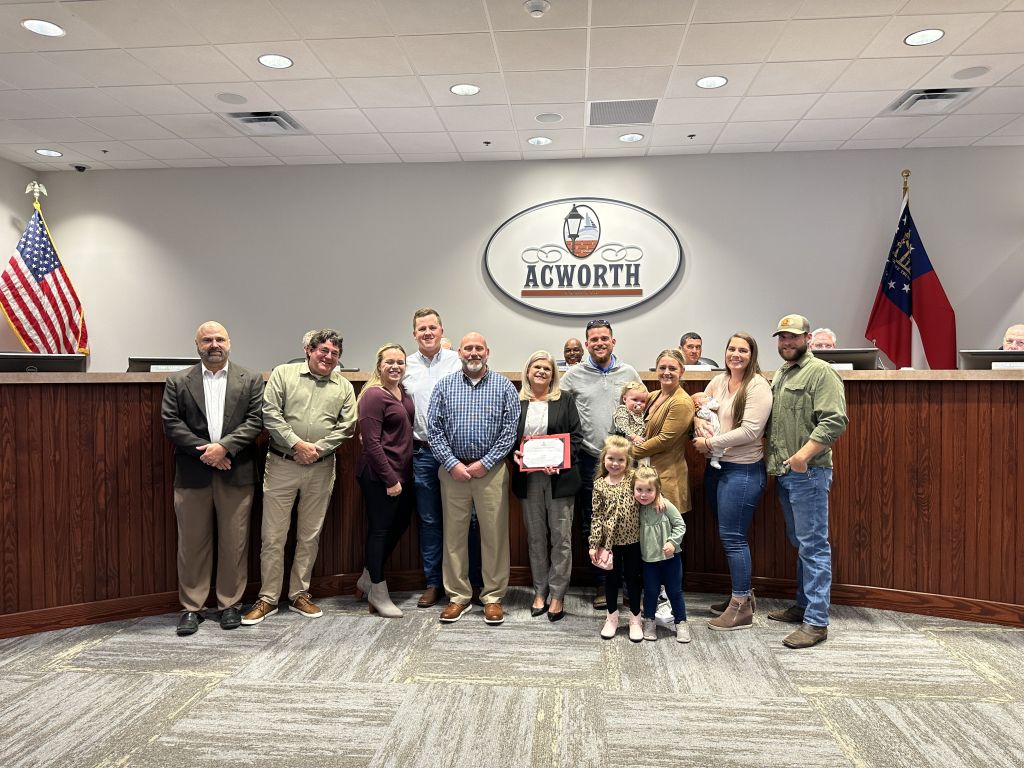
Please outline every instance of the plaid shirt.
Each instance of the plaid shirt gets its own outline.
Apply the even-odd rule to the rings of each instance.
[[[517,436],[520,404],[517,390],[507,378],[488,369],[482,379],[474,385],[461,370],[446,376],[437,383],[431,396],[428,418],[428,441],[435,458],[449,471],[462,460],[480,460],[488,472],[509,454]]]

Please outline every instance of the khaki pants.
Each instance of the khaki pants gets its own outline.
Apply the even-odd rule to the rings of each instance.
[[[308,593],[311,574],[318,552],[319,537],[334,485],[336,460],[333,455],[320,462],[310,465],[300,465],[272,454],[268,454],[263,489],[263,503],[260,599],[275,606],[280,596],[283,578],[284,547],[290,524],[292,506],[298,494],[296,542],[288,589],[288,600],[294,600],[298,595]]]
[[[500,462],[481,478],[473,478],[466,482],[455,481],[443,467],[438,470],[443,504],[443,523],[444,553],[442,570],[445,589],[452,601],[463,605],[470,604],[472,589],[469,579],[468,535],[472,510],[475,506],[480,531],[483,587],[480,600],[485,603],[498,603],[504,596],[508,588],[510,563],[508,519],[508,474],[504,462]]]
[[[235,486],[228,484],[220,475],[214,474],[210,486],[202,488],[174,488],[174,500],[178,534],[177,564],[179,599],[185,611],[199,611],[203,609],[210,590],[213,561],[214,524],[217,529],[217,565],[216,586],[217,608],[222,610],[239,604],[246,585],[250,514],[254,490],[253,485]]]

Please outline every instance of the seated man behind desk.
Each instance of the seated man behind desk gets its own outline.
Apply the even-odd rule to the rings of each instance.
[[[708,365],[715,369],[719,367],[718,363],[712,359],[701,356],[702,348],[702,338],[697,332],[687,332],[680,338],[679,348],[684,359],[685,365]]]
[[[1024,350],[1024,324],[1017,324],[1009,327],[1004,334],[1002,349],[1018,351]]]
[[[837,348],[837,336],[834,331],[828,328],[819,328],[812,331],[811,340],[809,346],[811,350],[833,350]]]

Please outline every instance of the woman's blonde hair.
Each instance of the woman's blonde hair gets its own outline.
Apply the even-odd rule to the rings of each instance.
[[[603,477],[607,476],[607,471],[605,467],[605,460],[607,452],[611,449],[616,449],[625,451],[627,459],[626,466],[627,472],[632,464],[632,443],[624,437],[617,435],[611,435],[606,438],[599,456],[597,471],[597,477]]]
[[[665,357],[672,357],[680,366],[681,372],[685,370],[685,360],[680,351],[676,348],[668,348],[661,351],[657,356],[655,360],[655,367],[657,367],[658,362]]]
[[[526,402],[534,397],[528,381],[528,373],[531,366],[538,360],[544,360],[549,363],[552,373],[547,395],[544,399],[548,401],[554,401],[560,398],[559,374],[557,364],[553,356],[548,351],[540,350],[533,353],[527,361],[523,369],[519,399]]]
[[[662,492],[662,482],[658,472],[653,466],[640,466],[635,470],[632,481],[632,486],[635,491],[636,484],[641,482],[648,483],[654,486],[658,497]]]
[[[372,388],[376,386],[382,386],[382,381],[380,373],[380,366],[385,353],[389,350],[396,349],[402,353],[403,357],[406,357],[406,353],[403,347],[399,344],[390,342],[381,346],[377,351],[376,356],[376,361],[373,370],[361,389],[357,399],[357,403]]]
[[[649,393],[647,387],[643,382],[631,381],[624,385],[621,391],[619,400],[620,404],[624,402],[625,396],[632,391],[642,391],[646,397]]]

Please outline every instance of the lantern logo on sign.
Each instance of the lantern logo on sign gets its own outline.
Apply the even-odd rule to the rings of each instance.
[[[595,211],[587,205],[573,205],[563,224],[563,238],[566,248],[570,253],[578,258],[583,259],[592,254],[599,244],[600,238],[600,221]]]

